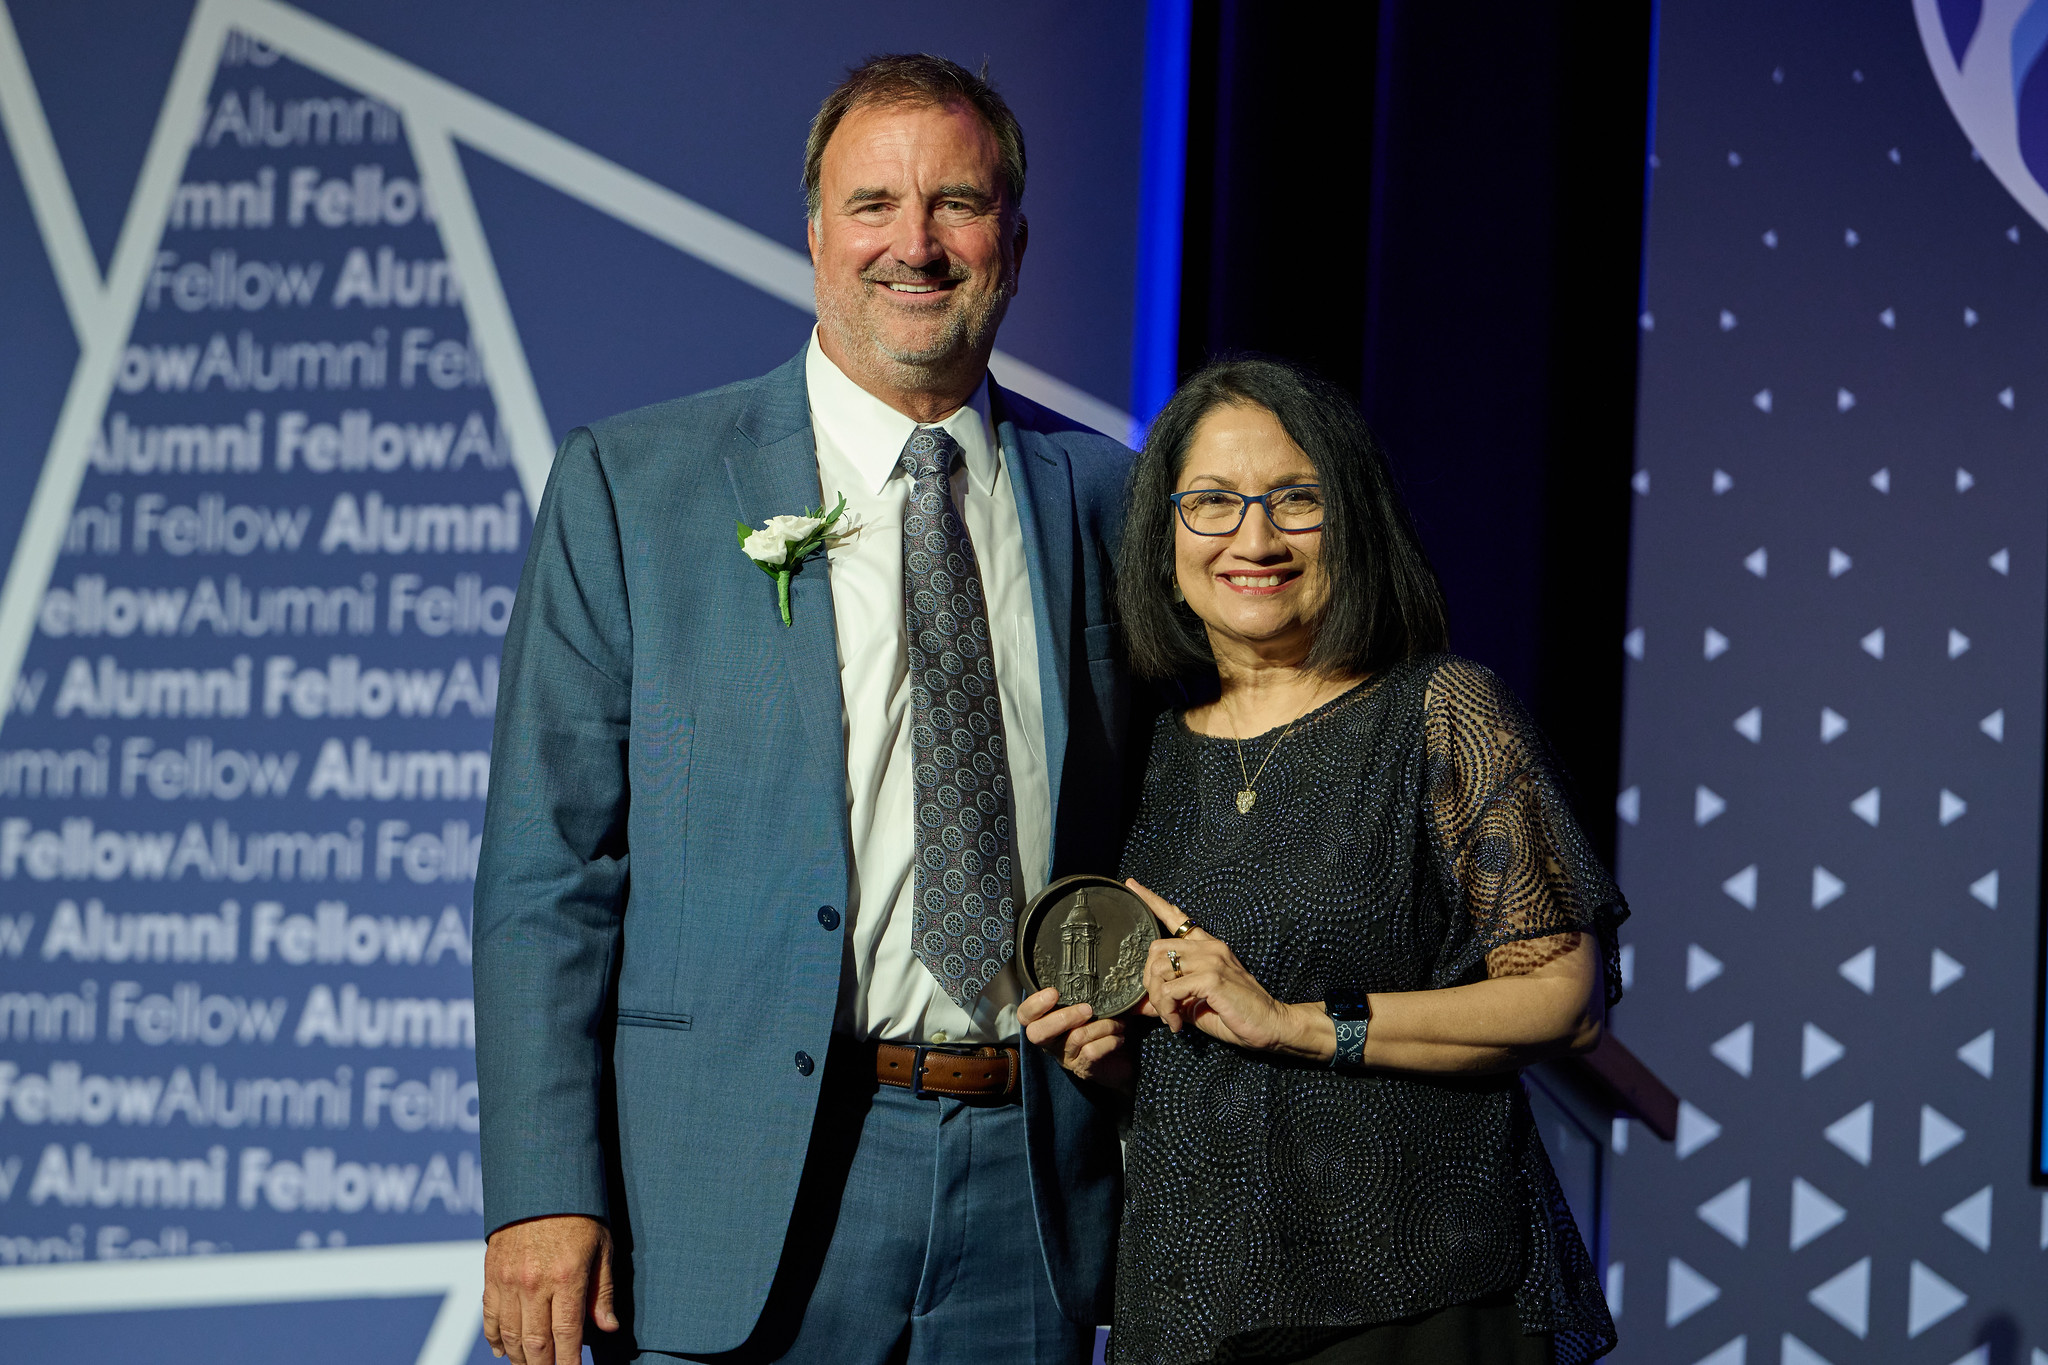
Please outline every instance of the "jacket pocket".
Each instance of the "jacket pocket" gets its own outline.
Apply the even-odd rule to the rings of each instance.
[[[670,1013],[636,1009],[620,1008],[617,1012],[617,1023],[622,1026],[648,1027],[687,1031],[693,1027],[693,1016],[686,1014]]]

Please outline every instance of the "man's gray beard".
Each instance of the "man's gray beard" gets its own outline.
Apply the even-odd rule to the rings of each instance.
[[[985,351],[991,344],[1006,313],[1009,291],[1000,285],[980,308],[954,309],[945,320],[945,324],[929,344],[914,350],[890,348],[865,311],[851,316],[839,306],[836,296],[820,299],[820,321],[838,333],[857,354],[865,354],[919,375],[935,374]]]

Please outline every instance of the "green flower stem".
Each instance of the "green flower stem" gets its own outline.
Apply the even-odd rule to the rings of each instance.
[[[789,593],[792,574],[787,568],[775,574],[781,618],[787,628],[792,624]]]

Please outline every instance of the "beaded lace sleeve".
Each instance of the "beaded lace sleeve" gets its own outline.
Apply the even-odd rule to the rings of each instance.
[[[1590,847],[1571,810],[1554,759],[1524,708],[1496,676],[1479,665],[1452,657],[1435,670],[1424,695],[1423,717],[1427,762],[1427,810],[1447,893],[1464,920],[1449,942],[1436,976],[1444,984],[1483,977],[1486,955],[1498,948],[1572,932],[1596,932],[1601,944],[1609,1005],[1621,994],[1615,928],[1630,913],[1615,884]],[[1531,945],[1529,963],[1540,961],[1540,950]]]

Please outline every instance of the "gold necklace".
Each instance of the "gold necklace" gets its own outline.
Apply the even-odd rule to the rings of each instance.
[[[1280,745],[1304,716],[1315,710],[1315,698],[1320,696],[1321,686],[1312,696],[1311,704],[1293,719],[1274,742],[1255,774],[1249,771],[1245,762],[1241,737],[1234,733],[1233,738],[1239,758],[1244,787],[1236,793],[1236,804],[1240,815],[1248,814],[1257,800],[1256,783]],[[1233,732],[1239,729],[1233,714]]]

